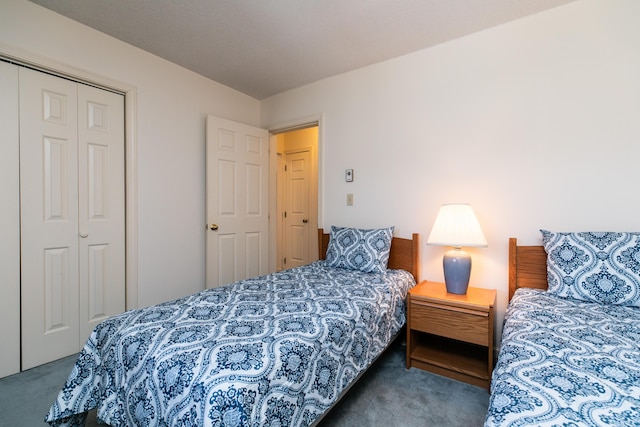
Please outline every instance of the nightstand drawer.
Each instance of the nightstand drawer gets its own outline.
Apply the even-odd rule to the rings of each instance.
[[[484,346],[488,346],[489,332],[489,312],[478,311],[478,312],[466,309],[453,307],[444,307],[424,302],[416,301],[412,301],[411,306],[411,329],[453,339]]]

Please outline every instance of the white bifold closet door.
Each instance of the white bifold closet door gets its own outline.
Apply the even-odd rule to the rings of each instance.
[[[21,260],[21,357],[23,370],[78,352],[96,324],[107,317],[124,311],[125,302],[124,153],[124,96],[21,67],[19,76],[20,146]]]

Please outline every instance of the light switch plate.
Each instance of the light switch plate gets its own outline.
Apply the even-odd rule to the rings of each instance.
[[[347,193],[347,206],[353,206],[354,199],[353,198],[353,194],[349,193],[348,195]]]

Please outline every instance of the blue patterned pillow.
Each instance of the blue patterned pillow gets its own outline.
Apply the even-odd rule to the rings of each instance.
[[[389,257],[393,231],[394,227],[383,228],[379,229],[361,229],[331,226],[330,239],[326,256],[326,262],[329,266],[361,271],[366,272],[382,272],[386,271]]]
[[[600,232],[558,233],[541,230],[545,250],[547,254],[548,291],[559,296],[605,304],[611,304],[640,307],[640,232]]]

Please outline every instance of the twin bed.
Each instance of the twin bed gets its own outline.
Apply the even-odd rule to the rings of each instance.
[[[500,354],[492,376],[490,404],[484,427],[529,426],[640,426],[640,258],[640,235],[636,233],[552,233],[543,231],[543,246],[518,246],[515,238],[509,240],[509,304],[505,317]]]
[[[88,411],[97,408],[97,419],[112,426],[193,426],[266,425],[299,426],[315,425],[399,334],[405,322],[405,299],[418,274],[418,234],[411,239],[391,238],[393,229],[363,230],[332,227],[331,236],[319,230],[320,253],[328,258],[308,265],[203,291],[174,301],[117,315],[96,327],[79,356],[73,370],[45,419],[53,426],[83,426]]]

